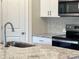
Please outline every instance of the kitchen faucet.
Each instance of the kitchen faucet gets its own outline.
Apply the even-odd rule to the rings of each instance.
[[[8,44],[6,38],[6,26],[9,24],[11,26],[12,30],[12,32],[14,32],[14,28],[12,24],[13,23],[7,22],[4,26],[4,46],[7,47],[8,47]]]

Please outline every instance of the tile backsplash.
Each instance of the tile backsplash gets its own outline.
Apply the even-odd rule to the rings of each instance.
[[[48,33],[60,33],[65,32],[65,28],[66,24],[79,24],[79,17],[60,17],[58,18],[48,18]]]

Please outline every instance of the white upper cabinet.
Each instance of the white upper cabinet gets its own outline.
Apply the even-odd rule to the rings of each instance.
[[[45,17],[49,16],[49,2],[48,4],[49,0],[40,0],[40,17]]]
[[[40,0],[40,17],[59,17],[58,14],[58,0]]]

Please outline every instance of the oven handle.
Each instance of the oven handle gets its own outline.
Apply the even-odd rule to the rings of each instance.
[[[56,41],[68,43],[74,44],[78,44],[78,41],[72,41],[66,40],[62,40],[58,39],[60,40],[56,39],[51,40],[54,41]]]

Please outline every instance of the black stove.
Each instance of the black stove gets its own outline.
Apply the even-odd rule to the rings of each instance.
[[[66,27],[66,34],[54,36],[52,38],[52,45],[55,46],[66,48],[70,49],[79,50],[79,25],[71,24],[67,24]]]
[[[79,23],[78,25],[76,24],[67,24],[66,27],[66,37],[68,38],[75,39],[79,39]]]

